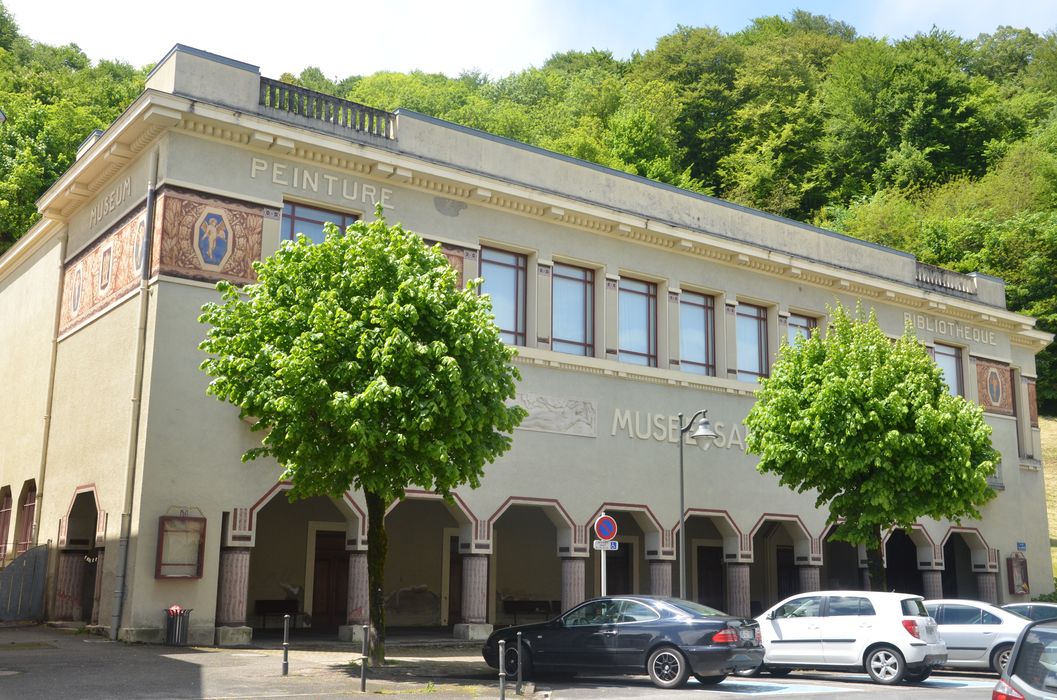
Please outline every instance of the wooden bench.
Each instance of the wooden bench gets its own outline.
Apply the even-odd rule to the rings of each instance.
[[[541,616],[545,619],[550,619],[558,615],[561,611],[561,601],[533,600],[517,600],[509,599],[503,601],[503,613],[514,616],[514,624],[518,624],[518,616],[532,616],[537,617]]]
[[[260,599],[255,601],[254,614],[260,618],[262,628],[267,628],[267,622],[269,617],[275,616],[281,618],[287,614],[291,615],[294,628],[298,625],[299,619],[305,617],[305,613],[299,610],[299,601],[290,599]]]

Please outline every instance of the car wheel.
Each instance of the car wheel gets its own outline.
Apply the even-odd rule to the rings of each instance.
[[[993,652],[991,656],[990,664],[993,671],[1001,675],[1004,671],[1009,661],[1012,649],[1012,645],[1003,645],[996,648]]]
[[[904,677],[904,680],[911,683],[918,683],[923,681],[930,677],[932,670],[931,668],[916,672],[907,671]]]
[[[516,645],[505,650],[505,670],[508,678],[516,677],[519,663],[518,652]],[[521,660],[522,674],[522,679],[529,679],[532,677],[533,667],[531,653],[528,649],[523,646],[522,653],[523,659]]]
[[[792,669],[788,668],[775,668],[767,667],[766,669],[769,674],[776,677],[785,677],[791,673]]]
[[[905,674],[905,662],[903,657],[897,649],[887,646],[881,646],[868,651],[865,660],[865,669],[874,682],[885,685],[891,685],[901,682]]]
[[[698,674],[694,674],[695,679],[702,685],[717,685],[726,679],[727,674],[708,676]]]
[[[651,654],[648,661],[648,673],[654,685],[663,689],[669,689],[682,687],[688,679],[690,670],[685,657],[679,650],[673,647],[660,647]]]

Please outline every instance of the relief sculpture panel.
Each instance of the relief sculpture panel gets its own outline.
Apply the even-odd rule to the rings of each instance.
[[[514,403],[521,406],[529,413],[520,424],[519,429],[588,437],[597,437],[597,411],[594,401],[540,395],[531,393],[519,393]]]
[[[976,364],[978,395],[978,401],[983,410],[987,412],[1005,415],[1015,415],[1014,400],[1011,377],[1011,370],[1007,365],[976,358]]]

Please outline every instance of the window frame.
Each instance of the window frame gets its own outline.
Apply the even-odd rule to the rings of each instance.
[[[588,267],[563,262],[553,261],[551,272],[551,350],[578,356],[595,357],[595,290],[596,270]],[[584,340],[561,338],[555,332],[556,308],[560,308],[557,297],[555,279],[569,280],[581,285],[582,306],[584,313]],[[561,349],[554,347],[559,343],[564,345],[583,348],[583,352],[573,352],[567,349]],[[579,277],[563,273],[563,270],[574,270],[584,274]]]
[[[646,303],[646,333],[645,352],[624,348],[620,341],[622,327],[618,329],[618,349],[617,356],[619,361],[642,366],[653,367],[658,367],[658,286],[656,282],[629,276],[621,276],[618,285],[618,320],[621,315],[621,307],[626,295],[633,295],[637,298],[645,297]],[[629,361],[629,357],[645,359],[645,363]],[[644,289],[637,289],[627,285],[641,285]]]
[[[756,344],[756,350],[760,371],[758,372],[741,368],[740,362],[736,362],[736,378],[741,381],[756,381],[769,376],[770,365],[769,360],[769,340],[768,333],[769,311],[768,307],[753,303],[738,301],[735,311],[735,342],[736,349],[740,340],[738,330],[740,318],[745,318],[754,320],[759,331]],[[743,313],[743,309],[752,309],[759,313]],[[736,352],[736,358],[741,354]]]
[[[280,216],[280,240],[296,240],[297,231],[295,227],[297,221],[304,221],[316,224],[334,223],[342,232],[351,224],[362,219],[361,213],[332,210],[327,207],[291,200],[284,200]],[[334,215],[338,220],[324,219],[320,220],[298,215],[296,211],[300,207]],[[313,243],[319,242],[309,236]]]
[[[964,396],[965,392],[963,362],[963,347],[941,343],[934,343],[932,356],[934,361],[940,368],[943,373],[943,379],[953,396]],[[939,360],[941,356],[947,358],[953,358],[955,368],[957,387],[952,386]],[[944,352],[940,352],[940,348],[944,348]]]
[[[699,374],[703,376],[716,376],[717,371],[716,352],[716,295],[685,289],[680,292],[679,299],[679,335],[680,333],[679,361],[680,371],[690,371],[683,368],[687,366],[703,368],[703,372],[688,372],[694,374]],[[699,310],[704,319],[704,340],[705,352],[704,363],[687,359],[683,344],[686,331],[684,320],[690,318],[684,307],[690,307],[696,311]],[[700,304],[689,299],[694,296],[701,300]]]
[[[794,333],[794,329],[804,331],[803,337],[806,339],[811,337],[817,332],[818,326],[818,318],[797,312],[790,312],[787,321],[787,327],[786,340],[790,345],[794,344],[797,336]],[[802,319],[805,323],[794,323],[794,319]]]
[[[506,329],[496,320],[502,336],[512,336],[514,340],[513,345],[523,347],[527,345],[527,301],[528,297],[527,288],[528,255],[494,246],[481,245],[479,256],[479,275],[486,281],[478,288],[481,294],[490,293],[484,287],[488,283],[484,268],[486,264],[500,266],[514,271],[515,281],[514,300],[515,330]],[[514,257],[514,264],[505,261],[489,260],[487,257],[490,252]]]

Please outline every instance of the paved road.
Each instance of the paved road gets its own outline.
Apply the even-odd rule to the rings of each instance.
[[[178,698],[241,700],[251,698],[323,698],[359,696],[358,652],[349,645],[297,645],[291,650],[289,676],[281,676],[282,651],[264,646],[242,649],[181,648],[113,643],[102,638],[43,627],[0,628],[0,700],[88,700]],[[686,689],[665,692],[654,688],[645,677],[611,678],[540,679],[526,696],[541,700],[597,700],[754,697],[809,698],[899,698],[989,700],[996,677],[986,674],[937,674],[919,686],[880,687],[861,674],[794,673],[785,678],[733,678],[706,690],[691,680]],[[390,666],[383,670],[370,669],[367,689],[369,694],[426,695],[437,700],[498,697],[497,675],[482,662],[477,646],[399,646],[395,643],[389,647]],[[516,700],[511,682],[506,697]]]

